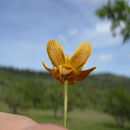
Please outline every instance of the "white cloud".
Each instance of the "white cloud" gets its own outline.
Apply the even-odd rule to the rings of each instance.
[[[70,29],[68,33],[69,35],[74,36],[78,34],[78,30],[75,28],[71,29]]]
[[[96,24],[95,29],[97,32],[102,33],[110,32],[110,25],[111,27],[110,22],[103,22],[105,23],[100,23]]]
[[[65,36],[61,35],[59,35],[58,38],[61,42],[66,42],[67,40]]]
[[[104,61],[108,61],[112,59],[114,57],[110,54],[101,54],[99,57],[100,59]]]
[[[95,26],[91,28],[85,28],[81,31],[78,32],[77,39],[79,42],[83,41],[87,41],[91,42],[94,48],[108,47],[109,46],[117,44],[120,42],[121,42],[121,37],[119,36],[117,36],[114,38],[111,33],[110,28],[110,23],[108,22],[101,22],[103,23],[99,23],[95,24]]]

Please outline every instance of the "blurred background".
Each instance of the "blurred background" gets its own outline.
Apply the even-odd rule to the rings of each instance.
[[[63,45],[65,53],[72,55],[79,43],[83,41],[88,41],[92,43],[92,54],[84,68],[85,69],[96,66],[97,68],[86,80],[82,82],[69,87],[69,112],[68,127],[72,130],[130,130],[130,39],[130,0],[53,0],[0,0],[0,111],[27,115],[38,122],[46,123],[47,122],[62,125],[63,97],[63,87],[58,84],[49,73],[46,72],[42,65],[43,60],[48,66],[52,67],[46,52],[46,44],[48,40],[55,39]]]

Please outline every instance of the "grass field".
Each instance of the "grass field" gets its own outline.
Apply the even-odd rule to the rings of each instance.
[[[78,110],[72,111],[74,112],[69,113],[68,126],[69,130],[130,130],[130,122],[126,122],[125,124],[125,128],[119,128],[114,118],[111,116],[98,111],[92,110],[87,110],[89,109],[82,111]],[[62,125],[63,121],[62,118],[54,118],[54,115],[53,111],[47,110],[29,109],[30,110],[19,111],[19,114],[25,115],[40,123],[51,123],[55,124]],[[4,104],[2,104],[4,103],[0,104],[0,111],[9,112],[9,111],[8,107]],[[60,113],[59,114],[60,116]]]
[[[130,130],[130,126],[128,122],[126,122],[125,127],[126,128],[119,128],[117,125],[115,120],[110,116],[106,114],[99,112],[97,112],[93,110],[89,110],[81,111],[75,110],[69,114],[68,124],[68,128],[71,130]],[[62,119],[60,118],[55,119],[53,116],[53,112],[51,111],[46,111],[31,109],[33,110],[25,111],[27,112],[23,112],[20,114],[24,114],[41,123],[52,123],[62,125]]]

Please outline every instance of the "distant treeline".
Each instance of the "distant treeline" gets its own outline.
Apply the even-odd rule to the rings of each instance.
[[[19,70],[17,69],[0,67],[0,101],[6,103],[10,109],[13,113],[17,113],[19,108],[20,109],[38,108],[41,109],[50,109],[54,110],[54,115],[57,116],[57,113],[62,111],[63,101],[63,86],[59,85],[52,77],[49,73],[43,72],[38,72],[26,70]],[[106,73],[107,74],[98,74],[90,75],[87,79],[82,82],[81,82],[69,87],[69,111],[71,111],[76,108],[79,109],[91,108],[96,109],[103,110],[101,111],[107,112],[115,116],[117,118],[119,114],[111,112],[106,109],[108,105],[114,109],[114,107],[115,107],[115,109],[117,104],[121,106],[119,103],[122,101],[122,102],[126,102],[126,104],[130,104],[129,96],[121,96],[124,95],[130,95],[130,78]],[[127,112],[127,114],[122,113],[124,119],[125,114],[128,116],[128,112],[125,107],[130,107],[123,104],[124,107],[120,108],[121,109],[125,109]],[[113,99],[117,99],[115,104],[114,105],[116,106],[111,106],[113,103],[111,96],[115,98]],[[122,110],[121,110],[117,113],[121,113]],[[128,118],[130,117],[125,117]]]

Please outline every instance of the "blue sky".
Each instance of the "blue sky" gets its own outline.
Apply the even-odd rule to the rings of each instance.
[[[106,20],[103,21],[96,17],[94,13],[97,8],[108,0],[45,0],[0,0],[0,66],[10,66],[15,67],[21,69],[26,69],[39,70],[43,71],[45,70],[42,66],[41,62],[44,61],[51,67],[50,61],[49,60],[45,49],[47,41],[51,39],[55,39],[61,43],[64,48],[65,52],[71,55],[74,51],[79,43],[83,41],[88,41],[92,43],[93,50],[91,55],[87,63],[84,67],[84,69],[91,67],[96,66],[97,68],[94,73],[105,72],[109,72],[117,74],[122,75],[130,76],[130,46],[129,41],[124,46],[122,43],[122,37],[120,36],[113,38],[110,29],[110,22]]]

